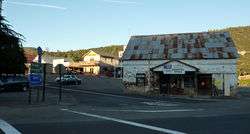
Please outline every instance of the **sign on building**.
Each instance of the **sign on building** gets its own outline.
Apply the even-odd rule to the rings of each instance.
[[[178,64],[165,64],[164,66],[163,73],[166,74],[185,74],[185,70],[182,65]]]

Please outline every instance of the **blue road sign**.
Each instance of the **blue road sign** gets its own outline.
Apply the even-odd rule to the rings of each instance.
[[[37,49],[38,55],[42,55],[43,50],[41,49],[43,48],[39,47]]]
[[[30,74],[29,77],[29,82],[31,87],[38,86],[42,86],[42,75],[40,74]]]
[[[41,63],[43,50],[41,49],[43,48],[39,47],[37,48],[38,58],[38,63]]]

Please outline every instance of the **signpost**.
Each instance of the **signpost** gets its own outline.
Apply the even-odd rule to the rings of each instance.
[[[33,88],[38,88],[42,86],[43,77],[42,76],[43,71],[42,64],[40,63],[31,63],[31,67],[30,71],[29,78],[30,87]],[[39,89],[37,89],[37,102],[39,102],[39,95],[40,97]],[[29,89],[29,103],[31,103],[31,89]]]
[[[45,100],[45,90],[44,92],[45,88],[44,85],[45,87],[44,76],[46,76],[41,74],[45,73],[45,69],[43,67],[41,62],[42,58],[41,59],[42,55],[42,51],[41,47],[39,47],[37,48],[38,58],[38,63],[31,63],[30,70],[29,79],[30,87],[33,88],[37,88],[37,102],[39,102],[40,95],[39,90],[40,87],[43,86],[43,100]],[[31,89],[29,89],[29,103],[31,103]]]
[[[37,48],[38,58],[38,63],[41,63],[42,58],[42,54],[43,50],[42,51],[41,47],[39,47]]]

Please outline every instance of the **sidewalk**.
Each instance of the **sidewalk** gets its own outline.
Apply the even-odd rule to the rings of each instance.
[[[46,93],[45,102],[42,102],[42,92],[40,89],[40,95],[39,102],[37,102],[37,90],[32,90],[31,100],[31,104],[30,105],[28,101],[29,99],[29,93],[28,91],[24,92],[15,91],[11,92],[1,92],[0,95],[0,109],[2,109],[4,107],[13,107],[17,108],[34,107],[38,107],[54,105],[76,105],[77,103],[76,99],[72,96],[69,94],[65,94],[65,92],[62,96],[62,100],[60,103],[58,102],[59,98],[58,94],[50,91],[46,91]]]

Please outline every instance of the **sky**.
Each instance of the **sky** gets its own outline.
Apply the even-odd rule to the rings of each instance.
[[[24,35],[25,41],[23,44],[24,47],[36,47],[40,46],[44,49],[52,51],[65,51],[91,48],[115,44],[126,45],[129,40],[130,36],[137,35],[165,34],[172,33],[199,32],[214,29],[218,29],[236,26],[243,26],[250,25],[250,0],[163,0],[4,0],[3,5],[3,14],[12,26],[14,30]]]

